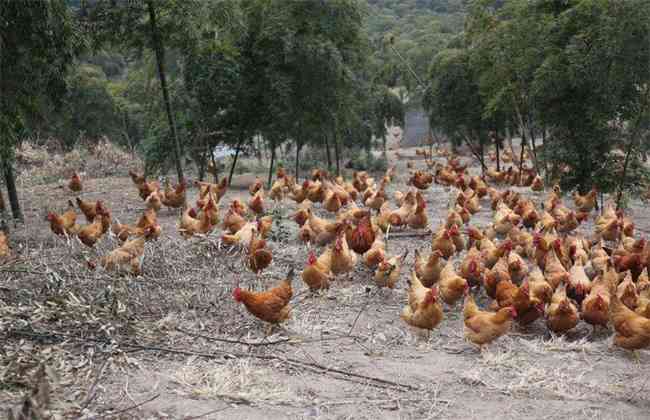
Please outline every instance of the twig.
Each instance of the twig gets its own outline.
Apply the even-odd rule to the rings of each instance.
[[[189,331],[187,331],[177,327],[176,331],[192,336],[202,338],[208,340],[221,342],[233,344],[240,344],[250,346],[266,346],[285,343],[289,342],[290,338],[275,340],[276,341],[254,342],[243,341],[237,340],[220,338],[208,336]]]
[[[304,367],[321,370],[323,374],[334,374],[367,380],[367,385],[382,388],[388,386],[394,389],[418,391],[422,388],[407,384],[402,384],[388,380],[350,372],[328,367],[318,363],[312,363],[296,359],[279,357],[274,355],[263,355],[259,354],[224,351],[218,351],[225,356],[244,358],[255,358],[265,360],[277,360]],[[191,355],[216,360],[222,357],[221,355],[190,351],[127,343],[117,343],[121,346],[129,347],[143,350],[158,351],[174,354]],[[73,335],[57,333],[39,334],[16,331],[10,331],[10,334],[37,337],[47,337],[51,338],[60,337],[86,341],[107,342],[104,340],[78,337]],[[337,379],[345,380],[346,379],[336,376]]]
[[[152,397],[149,399],[137,404],[133,405],[121,410],[111,413],[98,416],[92,417],[88,420],[100,419],[109,417],[124,413],[138,408],[158,398],[159,398],[160,394],[156,394],[156,395]]]
[[[356,325],[362,313],[366,310],[369,305],[371,300],[369,296],[365,304],[358,313],[349,331],[348,332],[347,336],[351,336],[352,332]]]
[[[110,358],[108,355],[102,364],[96,377],[90,388],[84,401],[81,405],[81,410],[85,409],[91,403],[95,396],[95,390],[106,366]]]
[[[391,238],[393,239],[412,238],[418,238],[431,236],[432,232],[428,231],[424,232],[414,232],[398,233],[394,233]]]
[[[229,406],[225,406],[218,409],[212,410],[202,414],[195,416],[191,417],[187,417],[182,420],[195,420],[209,415],[212,414],[223,411],[229,408]]]

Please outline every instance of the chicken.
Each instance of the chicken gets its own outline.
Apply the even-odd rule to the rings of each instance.
[[[542,178],[538,175],[536,175],[531,185],[531,190],[537,192],[543,191],[544,187],[544,184]]]
[[[184,211],[181,217],[179,225],[179,231],[184,238],[187,239],[196,234],[206,234],[211,230],[212,226],[209,217],[204,213],[202,213],[200,219],[195,208],[189,208]]]
[[[79,229],[77,235],[80,241],[85,245],[89,247],[93,247],[103,234],[102,223],[103,215],[99,215],[95,217],[93,222]]]
[[[498,207],[497,211],[494,216],[494,223],[493,225],[494,229],[498,234],[505,235],[515,226],[519,224],[521,220],[521,217],[508,208],[505,203],[500,203]]]
[[[576,301],[579,306],[585,297],[589,294],[592,286],[591,281],[586,274],[581,261],[576,261],[576,263],[571,267],[567,284],[567,293],[570,298]]]
[[[216,186],[215,190],[213,192],[215,195],[216,201],[219,202],[223,197],[226,193],[229,187],[228,181],[228,177],[224,177]]]
[[[594,188],[585,195],[581,195],[576,191],[573,192],[573,198],[576,209],[582,212],[591,212],[597,205],[597,190]]]
[[[311,228],[315,236],[314,241],[320,246],[324,246],[334,241],[339,231],[342,231],[347,225],[347,223],[339,221],[331,222],[318,217],[309,209],[308,212],[308,221],[307,225]]]
[[[360,220],[355,228],[348,224],[346,228],[346,239],[351,249],[358,254],[362,255],[368,251],[372,246],[375,240],[376,234],[372,226],[370,216],[366,216]]]
[[[306,195],[307,189],[302,186],[295,185],[291,187],[290,186],[289,198],[297,203],[301,203],[306,199]],[[307,182],[309,181],[304,181]]]
[[[357,259],[356,254],[349,249],[345,235],[343,230],[340,230],[332,247],[327,250],[330,254],[330,269],[334,275],[344,274],[352,271],[356,265]]]
[[[524,260],[516,253],[512,252],[508,256],[508,266],[509,272],[513,281],[517,283],[522,282],[524,278],[528,275],[528,267]]]
[[[620,232],[620,224],[616,213],[611,206],[608,206],[602,215],[597,218],[595,223],[595,231],[597,235],[608,241],[614,241],[618,239]]]
[[[263,181],[258,177],[257,176],[254,182],[250,184],[248,189],[251,196],[254,196],[257,192],[263,188]]]
[[[521,325],[528,325],[541,317],[544,313],[544,304],[531,296],[529,281],[524,281],[521,286],[517,288],[512,300],[512,305],[515,309],[518,315],[516,321]]]
[[[99,259],[99,265],[106,271],[130,270],[133,275],[140,275],[142,271],[142,266],[144,253],[145,241],[151,238],[153,231],[153,227],[149,227],[143,230],[142,235],[125,243]],[[88,264],[91,269],[96,269],[97,262],[89,261]]]
[[[131,178],[133,182],[136,186],[140,185],[146,182],[146,177],[145,179],[144,175],[140,175],[131,170],[130,169],[128,173]]]
[[[546,259],[544,271],[544,275],[547,281],[555,291],[561,282],[569,281],[570,275],[568,271],[564,267],[559,260],[555,252],[553,250],[546,254]]]
[[[317,202],[322,203],[325,198],[325,190],[323,184],[319,181],[309,183],[306,192],[306,198],[315,203]],[[303,184],[303,188],[305,188],[305,184]]]
[[[513,210],[522,217],[522,222],[525,227],[531,228],[535,226],[541,219],[541,218],[534,205],[531,200],[521,200]]]
[[[638,298],[636,286],[632,279],[631,273],[628,271],[624,279],[617,287],[616,294],[619,300],[626,306],[631,310],[635,310],[637,306],[637,302]]]
[[[453,234],[459,229],[455,226],[448,229],[443,229],[433,236],[432,241],[432,251],[440,251],[445,258],[449,258],[455,254],[456,248],[452,238]]]
[[[168,181],[166,184],[165,189],[162,193],[160,198],[162,203],[167,207],[172,208],[180,208],[184,206],[186,202],[186,182],[182,179],[177,186],[172,190]]]
[[[331,281],[333,280],[333,276],[327,265],[317,259],[313,251],[310,251],[308,258],[307,264],[303,270],[302,274],[302,278],[306,285],[312,290],[328,289]]]
[[[460,266],[459,273],[462,277],[466,279],[471,286],[480,285],[485,268],[479,251],[475,248],[471,248],[467,253]]]
[[[609,286],[603,278],[602,276],[598,276],[592,283],[591,290],[581,303],[581,313],[580,317],[586,322],[595,327],[599,325],[606,327],[609,319],[610,293]]]
[[[222,234],[221,241],[225,244],[231,246],[241,246],[249,244],[253,235],[257,232],[258,222],[247,222],[241,229],[232,235],[228,234]]]
[[[417,207],[417,203],[415,195],[412,191],[409,191],[404,198],[403,202],[400,208],[391,212],[389,216],[389,223],[393,226],[401,226],[406,225],[408,220],[410,216],[414,214]]]
[[[550,303],[553,294],[553,290],[550,284],[545,280],[544,276],[539,267],[535,266],[531,271],[527,279],[529,285],[531,301],[534,305]]]
[[[375,210],[379,210],[386,202],[387,197],[385,191],[384,184],[382,183],[377,191],[372,192],[371,195],[364,199],[364,204],[368,207]],[[371,191],[369,188],[366,192],[367,193]]]
[[[68,183],[68,186],[70,190],[74,192],[78,192],[82,191],[83,187],[81,179],[78,173],[74,172]]]
[[[161,193],[158,191],[153,191],[145,200],[145,202],[146,208],[155,210],[156,211],[160,211],[162,204]]]
[[[245,218],[238,213],[231,207],[226,214],[223,220],[222,224],[222,228],[232,234],[234,234],[240,230],[247,222]]]
[[[403,309],[401,317],[406,323],[414,327],[429,330],[433,330],[442,320],[444,316],[441,305],[437,302],[437,289],[425,287],[420,281],[415,272],[412,272],[411,278],[407,280],[409,287],[408,296],[409,294],[409,302]]]
[[[4,230],[0,230],[0,261],[11,255],[11,250],[9,246],[9,242],[8,237]]]
[[[271,232],[273,224],[273,218],[270,214],[269,216],[265,216],[258,219],[257,224],[257,229],[261,237],[265,239],[268,238],[270,232]]]
[[[557,287],[549,304],[546,309],[546,323],[548,328],[552,331],[559,334],[565,333],[575,327],[579,320],[578,310],[576,306],[567,296],[565,284],[563,283]]]
[[[379,263],[374,275],[375,284],[380,288],[385,287],[393,289],[399,278],[403,261],[408,253],[408,249],[402,256],[395,256],[384,260]]]
[[[77,229],[76,226],[76,220],[77,216],[74,204],[69,199],[68,204],[68,209],[62,215],[52,212],[48,212],[47,219],[50,223],[50,227],[53,233],[57,235],[70,235],[75,233]]]
[[[517,317],[517,313],[514,307],[501,308],[496,312],[481,311],[476,304],[472,295],[467,292],[465,298],[463,310],[464,326],[465,326],[464,333],[466,338],[478,346],[482,346],[489,343],[508,332],[511,327],[513,319]]]
[[[505,276],[498,279],[496,284],[495,293],[495,298],[497,306],[500,308],[511,306],[513,306],[514,298],[518,291],[518,287],[514,284],[510,278]]]
[[[252,210],[255,214],[259,215],[264,214],[265,210],[264,195],[264,190],[260,190],[248,201],[248,208]]]
[[[305,224],[299,229],[298,234],[298,239],[302,242],[306,244],[310,244],[314,242],[316,237],[315,233],[313,231],[309,225],[310,224]]]
[[[363,256],[363,261],[366,266],[370,268],[376,267],[379,263],[385,259],[385,243],[381,235],[376,235],[375,239],[371,247]]]
[[[428,226],[428,216],[426,210],[427,205],[422,195],[418,192],[416,195],[416,200],[417,204],[414,212],[407,219],[407,223],[410,228],[415,229],[426,229]]]
[[[438,288],[440,296],[445,303],[452,305],[458,301],[463,295],[465,290],[468,286],[467,281],[456,273],[453,262],[449,259],[440,274],[440,278],[438,282]]]
[[[624,256],[617,255],[613,257],[614,266],[619,272],[623,272],[630,271],[633,279],[637,279],[643,270],[644,266],[643,256],[640,254],[632,254]]]
[[[385,202],[380,208],[377,215],[374,219],[374,224],[376,224],[384,233],[388,231],[389,225],[389,218],[391,211],[389,202]]]
[[[636,350],[646,348],[650,346],[650,319],[644,317],[632,311],[619,300],[614,292],[611,296],[610,313],[610,318],[616,334],[614,336],[614,344],[628,350]]]
[[[442,271],[445,267],[445,262],[442,252],[438,250],[433,251],[427,258],[423,257],[417,249],[415,251],[415,257],[414,266],[415,272],[418,277],[426,287],[430,287],[439,281]]]
[[[284,280],[277,286],[271,289],[261,292],[255,292],[242,289],[238,287],[233,291],[233,297],[236,302],[243,303],[249,313],[261,320],[269,323],[276,324],[286,320],[290,318],[291,310],[290,301],[293,295],[292,283],[294,271],[295,270],[291,269]]]
[[[211,225],[211,228],[219,224],[219,214],[216,201],[213,194],[209,193],[206,199],[200,204],[201,200],[197,201],[197,207],[204,213],[205,213]]]
[[[500,243],[496,247],[489,239],[483,239],[481,243],[480,251],[486,268],[492,268],[501,257],[508,256],[511,251],[512,251],[513,245],[511,240],[505,240]]]
[[[650,280],[648,277],[647,267],[640,276],[638,280],[636,285],[638,293],[637,306],[635,310],[636,313],[647,318],[650,318]]]
[[[329,188],[325,194],[325,197],[323,201],[323,207],[328,211],[333,213],[337,213],[340,209],[342,205],[341,201],[338,195],[332,190]]]
[[[308,218],[308,214],[309,214],[307,210],[312,206],[310,200],[305,202],[301,203],[297,210],[289,217],[295,221],[297,225],[301,227],[307,222]],[[309,203],[306,206],[305,203]]]
[[[455,226],[459,228],[462,227],[465,222],[464,221],[461,215],[455,210],[457,209],[449,209],[445,223],[445,227],[448,228]]]
[[[497,262],[491,269],[487,269],[483,278],[483,284],[487,295],[492,298],[496,300],[497,285],[502,281],[506,281],[511,282],[511,279],[508,268],[507,260],[504,256],[497,261]]]
[[[252,231],[251,238],[248,247],[248,265],[251,270],[252,271],[257,274],[259,273],[270,265],[272,261],[272,253],[266,246],[266,241],[263,239],[258,239],[258,229]]]
[[[91,202],[85,201],[78,197],[76,197],[76,201],[77,205],[81,211],[84,215],[88,223],[92,223],[97,213],[97,202]]]
[[[430,173],[426,173],[418,170],[413,173],[409,179],[408,184],[412,185],[421,190],[425,190],[428,189],[433,181],[433,177]]]

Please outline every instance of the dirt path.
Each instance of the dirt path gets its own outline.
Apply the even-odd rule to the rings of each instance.
[[[611,332],[594,335],[584,323],[564,337],[552,337],[540,320],[527,329],[516,328],[482,353],[463,340],[460,305],[445,308],[445,321],[429,336],[411,330],[398,318],[405,301],[404,281],[393,291],[378,291],[370,285],[371,273],[360,266],[350,279],[340,279],[330,291],[311,296],[300,281],[295,282],[293,319],[259,345],[248,345],[243,342],[261,343],[267,329],[230,298],[235,283],[256,287],[256,277],[241,268],[240,258],[216,246],[217,236],[183,242],[176,233],[177,215],[161,211],[164,239],[146,249],[143,278],[117,278],[87,271],[83,262],[111,248],[110,242],[100,244],[95,252],[74,244],[70,247],[53,238],[42,219],[46,203],[64,205],[63,192],[46,185],[27,190],[26,216],[33,224],[18,238],[22,253],[37,260],[29,269],[41,272],[56,271],[62,280],[38,274],[13,275],[0,282],[0,301],[4,310],[0,330],[53,334],[37,340],[14,334],[4,347],[10,356],[27,354],[19,346],[29,345],[29,354],[49,352],[49,361],[60,361],[61,385],[57,388],[58,404],[65,418],[79,412],[95,382],[94,397],[82,413],[88,418],[97,413],[126,408],[156,398],[123,414],[122,418],[185,419],[201,415],[207,419],[346,418],[365,419],[426,418],[510,418],[579,419],[604,418],[646,419],[650,410],[648,371],[650,352],[640,351],[638,359],[611,346]],[[301,267],[307,257],[306,247],[296,241],[296,225],[285,218],[294,206],[290,203],[272,211],[278,220],[271,243],[275,262],[263,276],[264,287],[275,283],[292,266]],[[143,207],[128,177],[89,181],[85,196],[102,198],[122,222],[132,222]],[[446,213],[451,197],[450,189],[435,185],[425,192],[431,225],[436,226]],[[414,249],[429,248],[429,238],[389,239],[389,254],[410,250],[406,265],[412,266]],[[16,404],[20,389],[0,388],[0,407]],[[471,223],[479,226],[489,224],[492,212],[486,202]],[[398,162],[400,176],[390,187],[405,190],[405,159]],[[230,191],[224,200],[226,204],[234,197],[248,198],[246,191]],[[110,337],[114,341],[100,343],[78,337]],[[650,230],[650,223],[636,212],[639,227]],[[218,341],[206,337],[235,340],[241,343]],[[78,338],[58,336],[64,332]],[[413,155],[413,149],[400,154]]]

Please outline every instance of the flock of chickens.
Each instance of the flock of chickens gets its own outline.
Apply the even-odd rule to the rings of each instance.
[[[573,194],[574,209],[566,206],[556,185],[540,205],[505,186],[530,187],[536,193],[545,189],[541,178],[525,166],[498,171],[490,167],[483,176],[471,176],[460,160],[443,150],[447,164],[433,163],[431,151],[417,150],[417,154],[424,157],[427,169],[414,170],[412,161],[407,164],[411,171],[406,192],[397,191],[389,198],[385,188],[395,180],[395,167],[389,168],[381,179],[375,179],[365,172],[355,172],[351,180],[331,176],[325,171],[316,169],[301,185],[280,167],[272,187],[266,192],[259,177],[249,188],[251,199],[246,203],[234,198],[221,218],[218,205],[228,188],[225,177],[220,184],[195,181],[200,197],[193,208],[186,205],[186,182],[161,188],[159,183],[129,172],[147,208],[134,225],[118,223],[101,201],[89,202],[77,198],[75,202],[89,223],[79,226],[74,202],[68,201],[69,209],[64,214],[49,213],[47,217],[54,234],[76,238],[91,247],[106,233],[117,237],[121,245],[96,261],[88,261],[88,267],[141,274],[145,242],[161,235],[157,214],[163,206],[182,209],[178,230],[184,238],[211,233],[218,225],[223,229],[221,243],[241,249],[249,269],[258,274],[271,264],[273,256],[265,241],[274,225],[272,216],[265,216],[269,199],[279,203],[288,198],[298,204],[291,217],[300,227],[297,237],[311,249],[300,277],[311,290],[328,289],[337,277],[351,274],[361,263],[374,272],[373,280],[377,287],[394,289],[400,278],[407,254],[389,255],[385,246],[391,230],[409,228],[422,232],[429,227],[427,204],[421,192],[435,182],[455,189],[455,198],[445,218],[432,230],[430,252],[416,251],[408,279],[408,301],[400,316],[409,326],[433,331],[444,318],[443,305],[454,305],[464,298],[463,313],[466,339],[482,347],[509,331],[513,322],[526,325],[543,318],[549,330],[560,335],[576,327],[580,319],[596,327],[614,327],[614,344],[632,350],[650,347],[650,244],[634,235],[634,222],[608,205],[595,219],[595,233],[587,237],[574,233],[580,224],[588,220],[598,206],[596,189],[585,195]],[[257,318],[275,325],[291,317],[293,268],[278,286],[261,292],[235,288],[232,297]],[[471,225],[473,215],[489,204],[493,211],[493,222],[483,229]],[[480,309],[473,298],[482,288],[493,301],[488,308]],[[76,173],[69,182],[69,189],[80,192],[82,184]],[[315,215],[317,207],[332,215],[332,219]]]

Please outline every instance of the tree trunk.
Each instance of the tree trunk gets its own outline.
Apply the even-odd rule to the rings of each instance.
[[[207,145],[203,148],[203,150],[200,154],[198,165],[198,173],[199,181],[204,182],[207,165],[207,155],[209,148]]]
[[[212,174],[214,179],[214,183],[218,183],[219,182],[218,173],[219,173],[217,160],[216,162],[213,151],[213,147],[210,143],[209,148],[209,153],[210,157],[214,170],[213,174]]]
[[[334,147],[336,163],[336,175],[340,177],[340,160],[339,141],[338,136],[339,135],[335,134],[334,139]]]
[[[549,180],[549,175],[548,160],[546,156],[547,144],[546,145],[547,139],[547,132],[546,127],[543,127],[542,132],[542,139],[543,145],[542,145],[544,152],[542,155],[543,157],[544,162],[545,179],[545,183],[548,184]]]
[[[627,171],[629,163],[629,159],[633,151],[634,141],[634,137],[632,137],[628,145],[625,155],[625,157],[621,174],[619,178],[617,190],[616,205],[616,210],[619,210],[621,202],[623,191],[625,184],[625,180],[627,176]]]
[[[481,150],[481,158],[479,161],[479,162],[481,165],[481,176],[484,177],[485,175],[485,146],[483,143],[483,141],[480,142]],[[430,155],[433,156],[433,153]]]
[[[9,202],[12,210],[12,215],[15,220],[24,221],[20,206],[15,182],[15,178],[13,170],[11,163],[5,161],[3,164],[5,182],[7,190]]]
[[[236,148],[235,156],[234,157],[231,166],[228,179],[228,185],[230,186],[232,182],[232,179],[235,167],[238,159],[238,154],[239,156],[241,146],[243,142],[243,137],[244,136],[240,135],[240,139],[238,141]]]
[[[302,145],[300,142],[296,142],[296,154],[295,158],[296,162],[295,163],[295,176],[296,182],[299,178],[300,172],[300,153]]]
[[[332,167],[332,161],[328,135],[327,134],[324,136],[325,138],[326,151],[327,159],[328,171],[331,171]]]
[[[499,135],[495,134],[494,141],[495,141],[496,157],[496,169],[499,173],[500,171],[500,146],[498,136]]]
[[[386,136],[384,133],[381,138],[382,141],[383,153],[384,158],[386,158],[387,154],[387,145]]]
[[[164,47],[159,32],[156,21],[156,13],[153,0],[148,0],[147,3],[149,13],[153,42],[157,64],[158,71],[168,122],[174,143],[175,163],[179,182],[184,179],[182,163],[182,156],[181,147],[176,128],[170,100],[169,93],[166,81],[166,75],[164,67],[164,62],[165,56]]]
[[[525,145],[527,144],[526,134],[522,126],[521,134],[520,145],[520,146],[519,177],[519,181],[518,185],[521,185],[522,176],[522,172],[524,160]]]
[[[270,146],[271,152],[271,156],[268,174],[267,187],[270,191],[272,181],[272,177],[275,160],[276,152],[275,142],[273,141],[272,141]]]

